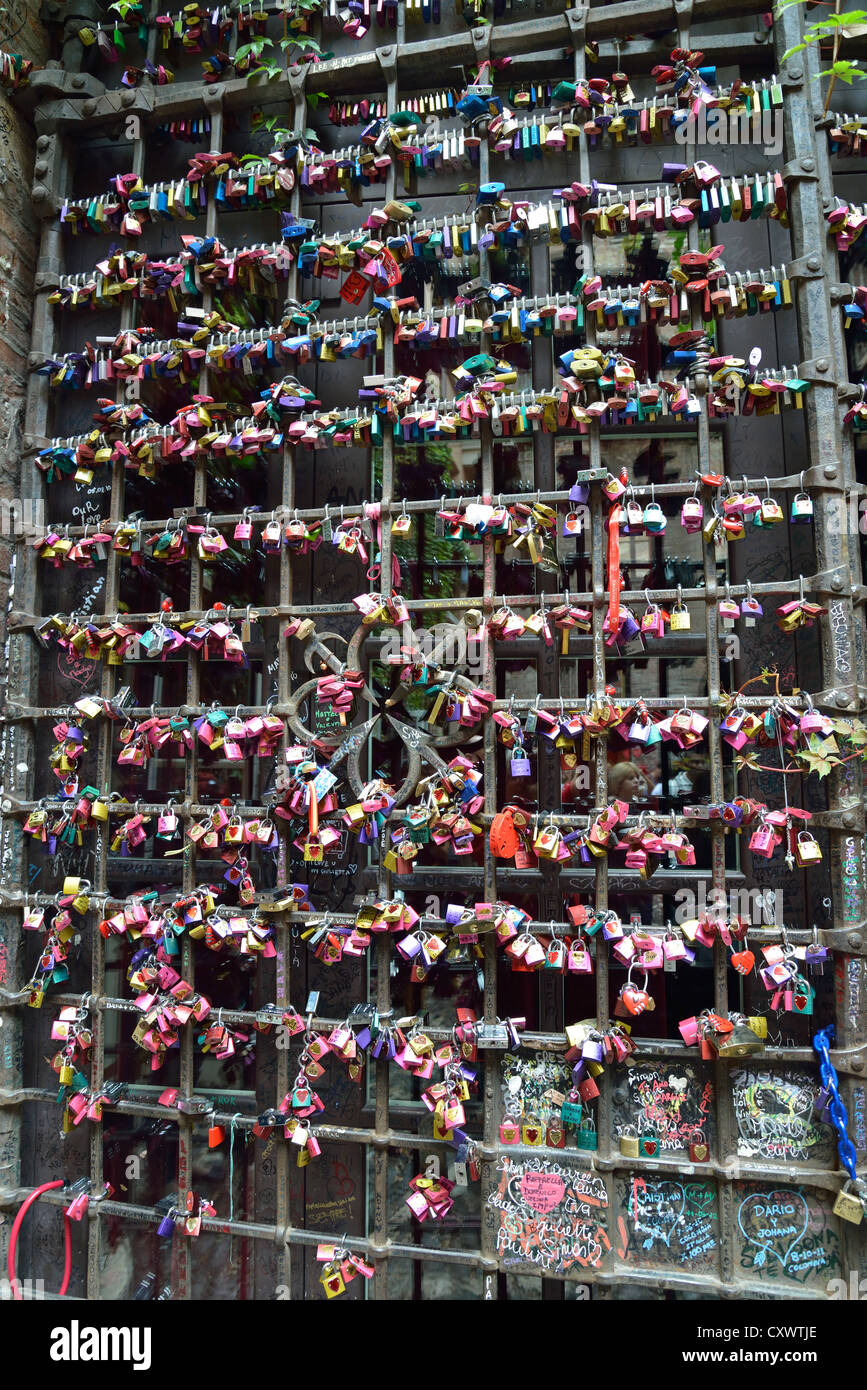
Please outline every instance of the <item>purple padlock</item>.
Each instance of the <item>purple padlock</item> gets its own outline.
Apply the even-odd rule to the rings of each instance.
[[[163,1218],[159,1224],[157,1233],[159,1237],[165,1238],[173,1236],[175,1229],[175,1221],[174,1216],[171,1211]]]
[[[830,1107],[832,1099],[832,1095],[830,1091],[826,1086],[822,1086],[816,1096],[813,1103],[813,1113],[821,1122],[825,1123],[829,1122]]]

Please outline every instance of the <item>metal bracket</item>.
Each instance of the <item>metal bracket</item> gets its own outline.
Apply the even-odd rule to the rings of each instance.
[[[813,385],[821,385],[830,386],[837,390],[837,383],[831,375],[833,364],[830,357],[821,357],[817,359],[810,359],[799,364],[798,369],[799,376]]]
[[[838,684],[825,690],[814,693],[812,697],[814,704],[821,708],[832,708],[837,711],[850,710],[854,712],[862,708],[867,701],[867,688],[862,686]]]
[[[816,573],[806,581],[807,587],[815,593],[837,598],[852,598],[852,589],[851,574],[848,566],[839,566],[833,569]]]
[[[864,955],[867,950],[867,919],[856,923],[850,923],[847,927],[835,930],[828,928],[820,929],[820,943],[832,952],[847,954]]]
[[[811,156],[803,156],[797,159],[790,161],[783,167],[782,176],[785,182],[799,180],[818,181],[819,176],[815,159]]]
[[[804,470],[803,477],[804,488],[812,492],[818,491],[837,492],[845,491],[850,493],[856,489],[846,486],[841,479],[840,472],[842,466],[838,460]]]
[[[578,6],[565,12],[565,16],[573,41],[573,46],[577,51],[584,48],[586,41],[586,28],[589,11],[589,6]]]
[[[289,69],[287,74],[290,93],[296,108],[305,101],[305,86],[310,64],[293,64]]]
[[[841,304],[847,301],[851,301],[854,293],[854,288],[849,282],[844,283],[836,283],[829,286],[828,291],[829,296],[832,302]]]
[[[820,255],[814,252],[804,256],[796,258],[786,264],[788,279],[821,279],[825,274],[824,261]]]
[[[149,86],[106,93],[103,99],[103,110],[115,111],[120,116],[131,114],[146,115],[152,113],[154,106],[154,99],[153,88]]]
[[[377,60],[387,81],[397,81],[397,48],[395,44],[375,49]]]
[[[822,812],[815,812],[809,824],[813,827],[863,835],[865,831],[865,812],[863,803],[857,802],[849,805]]]
[[[490,59],[491,39],[492,29],[488,26],[480,28],[473,28],[470,33],[474,49],[474,61],[481,63]]]

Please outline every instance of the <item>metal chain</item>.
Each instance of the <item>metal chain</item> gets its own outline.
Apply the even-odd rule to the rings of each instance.
[[[839,1094],[837,1073],[830,1060],[829,1049],[835,1038],[835,1025],[830,1025],[813,1036],[813,1046],[818,1055],[821,1081],[830,1098],[827,1107],[838,1136],[838,1153],[842,1164],[852,1180],[857,1181],[856,1167],[857,1157],[856,1151],[848,1135],[848,1115]]]

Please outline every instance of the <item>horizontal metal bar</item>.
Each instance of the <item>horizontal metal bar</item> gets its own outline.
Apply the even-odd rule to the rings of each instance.
[[[158,533],[180,522],[205,522],[216,528],[232,526],[244,520],[266,522],[272,519],[333,520],[356,518],[363,519],[370,502],[357,505],[310,508],[249,509],[244,513],[225,514],[208,512],[205,508],[179,508],[170,518],[142,520],[135,528],[143,533]],[[474,497],[444,495],[425,499],[376,503],[383,517],[394,517],[404,514],[427,514],[447,507],[456,511],[465,510],[469,503],[482,500],[482,493]],[[798,491],[815,484],[812,479],[805,485],[803,472],[781,477],[750,478],[731,476],[725,479],[731,486],[755,491],[768,483],[776,491]],[[571,503],[569,490],[491,494],[487,503],[508,506],[539,501],[546,504]],[[696,488],[696,481],[685,480],[654,485],[646,484],[629,484],[629,492],[637,498],[654,497],[680,497],[692,495]],[[62,536],[77,537],[103,530],[112,535],[126,524],[107,520],[81,525],[47,521],[44,526],[45,535],[55,529]],[[846,490],[849,496],[861,496],[865,489],[855,486]],[[597,470],[600,481],[607,476],[606,470]],[[47,448],[55,441],[46,438],[42,445]],[[692,427],[683,426],[682,431],[692,433]],[[425,448],[424,443],[413,447]],[[87,436],[77,436],[81,441]]]
[[[255,620],[359,612],[353,604],[327,604],[305,605],[293,604],[254,608],[250,605],[244,608],[204,609],[165,613],[118,613],[117,620],[128,626],[145,626],[158,622],[167,625],[200,621],[218,612],[220,620],[244,619],[254,615]],[[605,592],[595,595],[589,590],[564,591],[533,594],[503,595],[495,594],[490,598],[415,599],[408,597],[404,600],[408,609],[414,611],[505,606],[512,608],[547,608],[570,600],[607,608],[610,600]],[[717,594],[706,588],[678,587],[667,589],[622,590],[620,597],[623,603],[647,601],[662,603],[674,599],[715,603],[726,593],[726,585],[719,585]],[[727,587],[733,597],[746,597],[748,593],[781,596],[798,592],[802,583],[806,593],[811,591],[811,579],[805,575],[788,580],[754,584],[750,586],[733,584]],[[43,622],[46,616],[68,621],[80,615],[58,612],[51,615],[38,616],[11,612],[8,627],[10,632],[20,631]],[[112,615],[103,614],[94,616],[86,614],[79,616],[98,625],[112,619]],[[148,658],[139,658],[134,664],[145,664]]]

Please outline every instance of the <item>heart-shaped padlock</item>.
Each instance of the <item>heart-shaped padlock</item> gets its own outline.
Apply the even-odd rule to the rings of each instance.
[[[731,959],[731,963],[734,969],[739,973],[745,976],[752,972],[755,965],[755,957],[751,950],[743,950],[741,951],[732,953]]]

